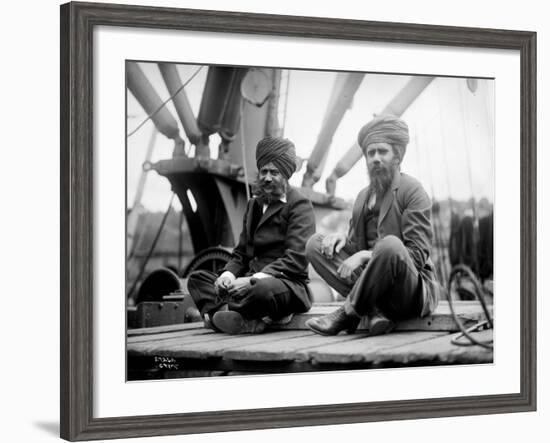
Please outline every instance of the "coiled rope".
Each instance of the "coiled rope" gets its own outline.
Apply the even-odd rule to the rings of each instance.
[[[493,329],[493,320],[489,312],[484,296],[484,290],[481,284],[475,275],[469,267],[462,264],[454,266],[449,276],[448,285],[447,296],[451,313],[455,322],[462,332],[455,337],[451,341],[454,345],[465,346],[477,345],[488,349],[493,349],[493,340],[481,341],[472,336],[471,332],[487,327]],[[466,292],[470,293],[471,291],[463,287],[461,282],[465,279],[468,280],[473,284],[474,290],[474,294],[481,305],[486,318],[486,320],[479,322],[471,327],[466,329],[461,321],[456,314],[451,294],[451,288],[454,281],[458,292]],[[461,340],[464,336],[468,341]]]

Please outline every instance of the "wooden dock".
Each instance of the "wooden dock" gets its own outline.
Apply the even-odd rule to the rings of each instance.
[[[335,309],[335,304],[316,305],[310,312],[295,316],[290,324],[255,335],[227,335],[204,328],[202,323],[193,323],[129,330],[127,340],[128,380],[270,373],[299,372],[413,366],[492,363],[493,351],[480,346],[461,346],[451,343],[452,338],[457,336],[458,328],[452,317],[447,303],[442,301],[435,313],[424,318],[413,319],[398,324],[394,332],[383,336],[369,337],[367,325],[362,322],[356,334],[327,337],[314,334],[305,327],[305,321],[312,316],[323,315]],[[455,302],[455,310],[466,328],[485,319],[480,306],[477,302]],[[493,330],[487,329],[472,333],[479,341],[492,340]]]

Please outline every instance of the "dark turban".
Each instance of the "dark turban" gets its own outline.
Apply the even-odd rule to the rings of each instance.
[[[256,161],[258,169],[271,162],[277,167],[282,175],[287,179],[289,179],[296,169],[296,153],[294,144],[290,140],[279,137],[266,137],[258,142],[256,150]]]
[[[357,141],[362,150],[365,151],[368,145],[372,143],[387,143],[391,145],[401,161],[404,157],[407,145],[409,141],[409,132],[407,124],[402,120],[397,117],[389,115],[383,115],[375,118],[360,129]]]

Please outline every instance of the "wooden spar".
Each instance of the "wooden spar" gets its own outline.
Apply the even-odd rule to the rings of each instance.
[[[126,63],[127,84],[128,88],[143,108],[149,117],[153,122],[158,131],[170,139],[175,140],[174,154],[179,155],[184,154],[183,148],[184,142],[180,135],[177,122],[168,109],[164,106],[162,101],[157,93],[137,63],[133,62]]]
[[[400,117],[434,79],[434,77],[414,76],[378,115],[390,114]],[[326,190],[329,195],[334,195],[337,180],[349,172],[349,171],[357,162],[362,156],[362,152],[357,142],[354,142],[335,167],[333,171],[326,181]]]
[[[304,187],[310,188],[318,181],[321,176],[332,140],[335,133],[346,112],[351,106],[352,101],[355,94],[361,84],[364,77],[364,73],[338,73],[336,77],[321,129],[318,135],[317,140],[307,163],[307,169],[304,175],[302,185]]]
[[[187,137],[191,143],[196,146],[197,155],[209,157],[209,145],[205,143],[185,91],[182,87],[182,83],[176,65],[167,63],[158,63],[159,69],[170,95],[179,118]]]

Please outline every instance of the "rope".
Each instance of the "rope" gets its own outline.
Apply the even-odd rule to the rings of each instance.
[[[459,84],[457,81],[457,85],[459,96],[460,105],[462,121],[465,138],[465,148],[466,160],[468,167],[467,169],[468,173],[468,178],[472,197],[474,198],[474,188],[472,174],[471,169],[469,166],[471,163],[470,151],[470,147],[471,143],[469,137],[469,133],[467,129],[465,106],[464,102],[463,89],[460,82]],[[474,215],[474,219],[477,223],[477,212],[475,207],[475,203],[472,203],[472,208]]]
[[[178,275],[182,274],[181,273],[182,264],[183,248],[183,225],[185,217],[185,213],[183,209],[183,207],[180,213],[179,228],[178,254]]]
[[[244,104],[245,106],[244,100],[241,100],[241,116],[240,123],[241,141],[242,141],[241,145],[243,165],[244,176],[245,182],[247,201],[250,200],[250,190],[248,173],[247,166],[246,149],[245,144],[244,121]]]
[[[175,195],[175,193],[173,192],[167,209],[164,215],[157,232],[145,259],[136,278],[127,294],[129,298],[135,290],[138,283],[142,277],[144,273],[147,264],[152,255],[153,252],[159,239],[165,224],[168,216],[170,212]]]
[[[287,115],[288,101],[289,90],[290,84],[290,79],[291,71],[287,69],[287,78],[285,94],[285,102],[283,110],[283,120],[282,127],[281,136],[284,136],[284,134],[286,126]]]
[[[472,244],[474,245],[474,249],[477,249],[476,233],[476,229],[479,229],[479,221],[475,202],[474,187],[471,168],[471,159],[470,152],[471,144],[467,128],[465,107],[463,89],[460,83],[457,82],[461,112],[464,134],[465,134],[466,148],[465,150],[469,183],[472,197],[472,207],[474,223],[474,229],[472,233]],[[476,258],[474,261],[475,272],[479,275],[479,265]]]
[[[435,240],[437,246],[436,247],[440,256],[438,262],[438,268],[440,276],[440,281],[447,281],[447,271],[445,261],[444,247],[442,239],[440,235],[441,220],[440,211],[437,212],[437,224],[434,219],[433,227]],[[430,184],[430,191],[433,199],[435,196],[434,183],[432,172],[430,156],[426,156],[427,160],[429,184]],[[419,175],[420,173],[420,164],[422,164],[421,159],[420,147],[418,141],[418,129],[415,133],[415,148],[417,156]],[[432,206],[432,215],[433,213],[433,204]]]
[[[451,196],[453,194],[450,180],[450,176],[445,138],[445,133],[443,123],[443,119],[441,101],[441,90],[440,83],[436,79],[437,90],[438,88],[437,95],[438,113],[440,122],[442,150],[444,159],[445,173],[449,196],[449,202],[451,213],[453,212],[453,204]]]
[[[449,278],[447,296],[451,312],[454,320],[461,332],[455,338],[451,339],[451,343],[461,346],[466,346],[477,345],[489,349],[493,349],[493,340],[481,341],[473,337],[470,333],[487,325],[489,328],[493,328],[493,320],[491,317],[485,301],[483,297],[483,288],[477,278],[468,266],[461,264],[454,267]],[[467,329],[464,326],[456,314],[451,294],[451,287],[454,280],[459,289],[466,290],[460,287],[460,283],[459,278],[461,274],[470,280],[474,285],[474,294],[482,306],[486,319]],[[459,341],[463,336],[470,342]]]
[[[154,112],[149,115],[132,131],[127,135],[127,139],[134,134],[149,120],[153,117],[170,101],[182,90],[191,82],[198,73],[202,70],[203,66],[201,66],[187,79],[185,83],[180,86],[175,93],[162,103]]]

